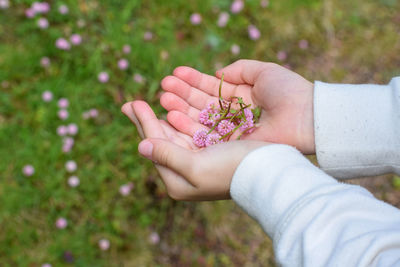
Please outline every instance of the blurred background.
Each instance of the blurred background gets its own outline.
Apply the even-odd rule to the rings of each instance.
[[[301,74],[311,81],[318,80],[341,83],[387,83],[400,72],[400,5],[398,0],[242,0],[151,0],[78,0],[37,2],[25,0],[0,0],[0,266],[274,266],[271,242],[258,225],[230,201],[193,203],[171,201],[151,163],[137,154],[138,134],[127,118],[119,111],[122,103],[135,99],[143,99],[151,103],[160,117],[165,117],[166,113],[159,104],[160,80],[181,65],[188,65],[210,74],[241,57],[276,62]],[[351,181],[365,186],[379,198],[400,207],[400,178],[392,175]]]

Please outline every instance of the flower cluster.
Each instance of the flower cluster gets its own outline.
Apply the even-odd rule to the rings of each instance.
[[[194,134],[193,139],[194,144],[198,147],[204,147],[228,141],[231,136],[239,129],[240,133],[238,139],[244,134],[252,133],[256,127],[256,122],[259,116],[259,108],[254,109],[250,109],[250,104],[248,105],[244,103],[242,97],[232,97],[229,101],[222,99],[221,92],[223,77],[222,77],[219,90],[219,104],[212,103],[208,104],[206,108],[201,111],[199,115],[199,122],[210,129],[200,129]],[[234,110],[232,106],[238,107]]]

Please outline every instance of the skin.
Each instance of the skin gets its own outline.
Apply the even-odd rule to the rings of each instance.
[[[136,126],[140,135],[144,139],[139,145],[138,149],[140,154],[154,162],[167,189],[168,194],[175,200],[213,200],[230,198],[229,190],[233,174],[240,163],[246,155],[252,151],[269,143],[280,143],[294,146],[307,155],[315,152],[313,118],[313,84],[294,72],[275,64],[251,60],[240,60],[216,72],[216,77],[204,74],[192,68],[183,66],[175,69],[172,76],[168,76],[162,80],[161,85],[165,91],[160,100],[161,104],[168,112],[167,121],[159,120],[146,102],[140,101],[135,101],[124,104],[122,111]],[[246,104],[262,107],[259,126],[253,133],[242,136],[241,141],[232,141],[201,149],[194,146],[192,139],[193,134],[199,129],[205,127],[198,122],[199,113],[209,102],[218,102],[218,89],[222,73],[224,73],[224,83],[222,93],[223,98],[228,99],[233,96],[241,96]]]
[[[210,102],[218,102],[218,89],[222,73],[224,73],[224,82],[222,92],[223,98],[228,99],[233,96],[242,96],[245,102],[262,108],[259,126],[252,134],[244,135],[242,140],[254,140],[286,144],[294,146],[305,154],[315,154],[313,115],[313,84],[297,74],[283,67],[273,63],[268,63],[252,60],[240,60],[216,72],[216,77],[204,74],[190,67],[179,67],[175,69],[172,76],[167,76],[162,80],[161,85],[165,92],[160,99],[160,103],[168,112],[167,120],[175,128],[185,134],[192,136],[197,129],[205,127],[198,122],[199,112]]]
[[[165,121],[158,119],[148,104],[142,101],[133,101],[123,105],[122,111],[136,126],[141,137],[146,139],[140,143],[138,149],[141,155],[153,161],[166,187],[168,193],[171,198],[178,200],[209,200],[230,199],[229,191],[232,177],[238,165],[246,155],[255,149],[267,145],[265,142],[253,141],[234,141],[216,145],[202,149],[199,149],[193,145],[192,137],[180,132],[174,128]]]

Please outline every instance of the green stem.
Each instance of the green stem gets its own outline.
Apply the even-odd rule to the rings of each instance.
[[[224,78],[224,73],[222,73],[221,81],[219,87],[219,103],[221,110],[223,110],[223,106],[221,100],[223,100],[222,97],[222,85]]]

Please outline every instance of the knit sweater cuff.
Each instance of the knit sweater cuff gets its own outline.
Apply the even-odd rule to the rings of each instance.
[[[248,154],[240,164],[237,169],[233,177],[230,189],[231,196],[234,201],[252,217],[260,223],[266,233],[272,238],[278,226],[279,220],[285,216],[302,196],[317,187],[332,183],[336,183],[336,181],[323,173],[306,159],[302,154],[292,147],[285,145],[269,145],[255,150]]]
[[[337,178],[348,178],[377,175],[392,172],[400,173],[400,78],[394,78],[389,85],[369,85],[329,84],[315,81],[314,94],[314,121],[316,152],[319,164],[324,171]]]

